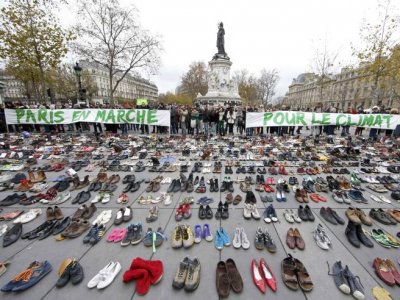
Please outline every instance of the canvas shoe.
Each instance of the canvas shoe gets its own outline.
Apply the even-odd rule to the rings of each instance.
[[[209,224],[204,224],[203,227],[203,237],[206,241],[211,242],[213,240],[213,236],[209,227]]]
[[[189,226],[185,225],[182,226],[182,231],[183,247],[186,248],[190,248],[194,243],[194,235],[192,230]]]
[[[250,248],[250,243],[245,232],[243,227],[241,228],[240,229],[240,233],[241,247],[246,250]]]
[[[217,230],[215,236],[214,244],[215,244],[216,249],[221,250],[222,250],[224,246],[224,242],[223,237],[220,231],[221,230]]]
[[[223,239],[224,246],[230,246],[231,242],[231,239],[227,232],[222,228],[220,230],[221,235]]]
[[[240,228],[237,227],[235,230],[234,238],[233,239],[232,244],[234,248],[238,249],[242,246],[241,237],[241,232]]]
[[[181,248],[183,245],[182,234],[182,230],[181,225],[177,224],[174,230],[173,236],[171,240],[171,244],[172,248]]]
[[[196,243],[200,243],[202,238],[203,233],[202,235],[201,225],[196,224],[194,228],[194,242]]]

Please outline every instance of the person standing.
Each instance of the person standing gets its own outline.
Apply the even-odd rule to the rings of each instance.
[[[182,130],[182,136],[185,137],[186,137],[187,133],[187,125],[188,111],[186,107],[184,106],[179,110],[181,126]]]
[[[236,119],[236,112],[232,109],[234,108],[230,107],[227,112],[226,119],[227,119],[228,129],[229,135],[233,135],[233,127],[235,123]]]

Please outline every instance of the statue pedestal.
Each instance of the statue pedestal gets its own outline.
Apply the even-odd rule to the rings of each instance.
[[[195,100],[195,103],[198,103],[204,105],[216,106],[221,105],[241,105],[242,103],[238,92],[238,88],[235,82],[231,79],[230,75],[230,71],[232,63],[227,56],[223,57],[217,54],[216,54],[212,60],[209,62],[209,66],[208,93],[204,96],[199,95]],[[214,58],[217,56],[219,58]]]

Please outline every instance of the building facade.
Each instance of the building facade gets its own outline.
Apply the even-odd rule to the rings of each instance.
[[[156,85],[142,78],[132,76],[128,74],[119,84],[114,94],[114,100],[123,102],[126,101],[132,101],[140,98],[144,98],[151,101],[154,101],[158,99],[158,89]],[[82,68],[91,78],[91,79],[98,89],[93,97],[92,102],[107,103],[109,100],[110,90],[109,83],[108,72],[105,68],[94,62],[85,61],[78,62]],[[113,78],[114,84],[118,79],[118,74]]]
[[[9,74],[4,70],[0,70],[0,82],[2,82],[2,84],[0,83],[2,91],[0,97],[4,101],[22,101],[27,99],[26,94],[26,90],[24,85],[23,82],[17,79],[13,76]]]
[[[361,75],[356,70],[348,68],[343,68],[340,73],[326,76],[323,80],[317,75],[313,73],[304,73],[293,79],[292,83],[289,87],[282,104],[293,109],[303,110],[312,109],[321,103],[323,109],[327,109],[332,106],[336,108],[340,111],[344,111],[350,108],[358,109],[359,108],[367,109],[374,105],[378,105],[386,108],[397,107],[398,103],[394,101],[389,95],[382,97],[380,103],[374,103],[373,78],[369,76]]]

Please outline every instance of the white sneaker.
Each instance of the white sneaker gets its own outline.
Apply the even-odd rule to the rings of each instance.
[[[380,200],[386,203],[391,203],[391,200],[390,200],[386,197],[382,195],[380,195],[378,196]]]
[[[111,199],[111,195],[108,193],[104,194],[104,195],[101,200],[101,203],[106,204],[104,203],[108,203]]]
[[[241,239],[241,229],[237,227],[235,230],[234,238],[233,239],[232,243],[233,247],[237,249],[241,247],[242,246]]]
[[[20,223],[22,224],[27,223],[33,220],[37,217],[42,213],[42,210],[40,209],[30,209],[28,212],[20,216],[12,222],[15,224]]]
[[[251,204],[245,203],[244,204],[243,215],[245,219],[250,219],[251,217],[251,208],[252,210]]]
[[[258,220],[260,219],[260,215],[258,210],[255,204],[252,204],[251,207],[251,215],[254,219]]]
[[[91,200],[91,203],[97,203],[101,200],[101,196],[100,195],[96,195],[94,199]]]
[[[250,243],[245,232],[243,227],[241,228],[240,229],[240,234],[241,244],[242,248],[247,250],[248,249],[250,248]]]
[[[171,194],[166,194],[164,201],[164,205],[168,206],[169,205],[172,203],[172,198]]]

